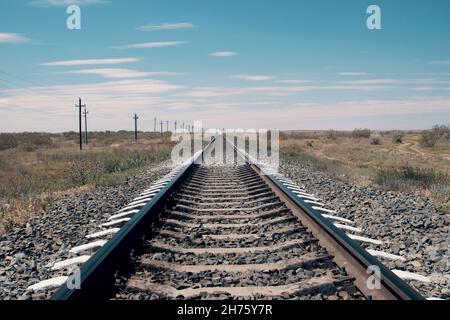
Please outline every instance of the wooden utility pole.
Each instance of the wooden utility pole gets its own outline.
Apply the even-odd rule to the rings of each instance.
[[[88,112],[86,108],[85,109],[83,112],[84,117],[85,121],[85,144],[88,145],[88,131],[87,116],[89,112]]]
[[[167,120],[166,123],[166,132],[169,132],[169,120]]]
[[[161,119],[160,125],[161,129],[160,128],[161,137],[163,134],[163,122]]]
[[[177,120],[176,122],[175,120],[174,125],[175,133],[177,130]]]
[[[157,119],[155,116],[154,121],[154,131],[156,134],[157,130],[156,128],[157,124]]]
[[[137,129],[138,131],[137,125],[137,121],[139,118],[136,113],[133,118],[135,121],[135,141],[137,141],[138,137],[138,133]]]
[[[79,109],[79,138],[80,150],[84,149],[83,148],[82,130],[82,110],[83,106],[85,109],[86,105],[82,105],[82,102],[80,97],[79,99],[79,104],[75,106]]]

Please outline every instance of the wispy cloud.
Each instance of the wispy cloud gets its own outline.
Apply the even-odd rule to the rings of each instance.
[[[171,23],[153,24],[149,24],[142,26],[138,27],[137,30],[147,32],[159,31],[166,30],[173,30],[190,29],[195,28],[194,24],[186,22],[180,22],[178,23]]]
[[[46,66],[72,66],[93,65],[113,65],[120,64],[137,62],[141,60],[142,59],[136,58],[121,58],[119,59],[93,59],[67,60],[50,62],[42,63],[39,65]]]
[[[110,2],[106,0],[34,0],[30,2],[30,4],[35,6],[52,7],[52,6],[59,7],[63,7],[71,5],[87,6],[92,5],[105,4]]]
[[[251,81],[265,81],[273,79],[273,77],[265,75],[233,75],[232,78],[237,79]]]
[[[210,56],[222,58],[227,57],[231,57],[237,55],[237,52],[229,51],[221,51],[217,52],[214,52],[210,54]]]
[[[64,73],[69,74],[76,74],[95,75],[100,76],[106,78],[123,78],[121,79],[130,78],[141,78],[155,76],[172,76],[181,75],[180,73],[172,72],[145,72],[127,69],[103,68],[98,69],[88,69],[68,71]]]
[[[353,91],[368,92],[386,90],[390,88],[384,86],[366,85],[367,86],[359,85],[329,85],[327,86],[260,86],[238,87],[198,87],[191,90],[179,93],[179,96],[194,98],[230,97],[235,96],[253,95],[255,94],[259,96],[263,95],[268,96],[285,96],[294,95],[300,93],[318,91]]]
[[[176,46],[188,43],[187,41],[166,41],[164,42],[152,42],[140,43],[114,47],[114,49],[135,49],[154,48],[158,48]]]
[[[344,76],[365,76],[370,75],[369,73],[365,72],[343,72],[339,73],[339,75]]]
[[[119,105],[127,106],[127,108],[147,107],[153,101],[160,101],[167,93],[178,90],[183,89],[185,86],[170,83],[165,81],[150,79],[130,79],[124,80],[85,84],[45,86],[3,90],[0,95],[0,103],[9,107],[10,111],[15,109],[15,112],[33,112],[38,113],[49,106],[56,106],[52,109],[52,113],[56,114],[60,113],[67,114],[67,105],[73,105],[74,100],[79,96],[82,96],[84,101],[92,105],[95,105],[96,113],[109,113],[111,108],[110,102],[113,100]],[[2,111],[0,107],[0,116]]]
[[[295,84],[310,83],[314,81],[309,80],[300,80],[292,79],[288,79],[286,80],[279,80],[275,81],[275,83],[286,84]]]
[[[0,33],[0,43],[19,44],[30,42],[31,40],[25,36],[21,34],[15,33]]]
[[[155,114],[163,116],[165,111],[161,109],[168,100],[171,93],[183,89],[185,86],[164,81],[152,79],[131,79],[127,80],[68,85],[38,86],[16,89],[0,90],[0,119],[3,119],[2,126],[2,131],[34,130],[41,131],[65,131],[74,129],[72,119],[75,109],[68,106],[73,106],[79,96],[83,97],[83,102],[87,104],[97,119],[96,124],[92,123],[92,130],[100,130],[107,128],[127,128],[127,122],[123,120],[129,117],[131,120],[131,114],[135,112],[143,115],[152,120]],[[170,119],[170,115],[165,115],[166,119]],[[117,108],[113,108],[112,101]],[[25,120],[19,123],[19,119]]]
[[[442,60],[434,61],[430,61],[429,64],[436,65],[446,65],[450,66],[450,59],[448,60]]]
[[[337,84],[356,85],[383,85],[381,84],[388,85],[400,85],[423,84],[449,84],[450,81],[445,81],[428,78],[422,79],[367,79],[348,81],[341,81]]]
[[[410,99],[375,100],[348,101],[330,104],[323,104],[317,108],[312,108],[301,106],[296,110],[304,112],[306,116],[313,118],[325,118],[329,117],[336,118],[342,118],[354,116],[360,117],[369,116],[383,116],[409,114],[417,114],[439,112],[446,112],[450,106],[450,100],[437,98],[414,98]],[[424,104],[428,107],[424,109]]]
[[[391,79],[363,79],[365,80],[346,81],[344,81],[340,82],[344,84],[357,85],[361,85],[388,84],[398,84],[403,82],[401,80]]]

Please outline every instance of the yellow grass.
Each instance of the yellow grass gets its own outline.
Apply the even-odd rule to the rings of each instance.
[[[377,133],[381,138],[381,145],[371,145],[370,138],[354,137],[351,132],[340,132],[310,131],[308,132],[286,132],[282,134],[281,148],[283,156],[289,158],[298,158],[309,161],[319,169],[326,171],[339,178],[357,182],[363,185],[378,184],[388,189],[393,189],[410,192],[414,191],[433,197],[440,203],[448,206],[450,195],[450,141],[444,137],[434,147],[428,148],[420,145],[421,132],[402,132],[402,143],[394,143],[392,139],[394,132]]]
[[[132,133],[124,132],[110,133],[92,133],[89,145],[80,153],[75,134],[69,133],[56,135],[44,134],[19,134],[8,137],[8,144],[0,148],[0,174],[0,234],[10,227],[26,223],[31,215],[46,209],[47,205],[54,199],[78,192],[85,192],[91,190],[98,185],[114,184],[144,166],[159,162],[168,158],[173,145],[168,134],[163,137],[157,134],[141,134],[141,139],[135,142]],[[12,138],[16,139],[14,144],[10,144]]]

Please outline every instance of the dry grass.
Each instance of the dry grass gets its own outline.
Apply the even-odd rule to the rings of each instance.
[[[329,173],[341,179],[357,182],[364,185],[376,184],[390,190],[398,190],[406,192],[416,192],[433,197],[438,203],[448,207],[450,203],[450,141],[443,135],[433,147],[425,147],[421,143],[424,132],[418,131],[403,132],[397,131],[381,132],[375,133],[380,140],[378,144],[370,143],[374,133],[360,129],[352,132],[325,131],[295,132],[286,132],[282,135],[281,148],[282,156],[286,159],[299,159],[309,162],[318,169]]]
[[[0,234],[12,226],[25,224],[32,214],[45,210],[49,203],[54,199],[71,193],[87,191],[97,186],[114,184],[143,167],[167,159],[170,155],[173,145],[168,134],[161,138],[158,134],[141,133],[139,142],[133,142],[133,133],[123,131],[115,133],[111,132],[93,133],[90,138],[90,143],[81,154],[77,145],[76,134],[72,133],[56,134],[29,133],[25,134],[0,134],[0,181]]]

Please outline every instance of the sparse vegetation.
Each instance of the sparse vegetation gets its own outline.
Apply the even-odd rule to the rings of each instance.
[[[392,136],[392,142],[396,144],[401,144],[403,142],[403,138],[404,134],[402,132],[398,131],[396,133],[395,131],[393,135]]]
[[[370,144],[373,145],[381,145],[382,143],[382,139],[380,135],[376,134],[370,137]]]
[[[370,138],[371,134],[371,131],[368,129],[354,129],[351,135],[355,138]]]
[[[325,135],[327,139],[336,141],[338,137],[338,132],[334,130],[328,130]]]
[[[13,134],[5,133],[1,133],[0,136],[0,151],[16,148],[19,144],[17,137]]]
[[[450,160],[450,142],[447,126],[438,126],[431,130],[435,135],[440,137],[434,147],[423,147],[421,142],[424,131],[386,131],[371,135],[368,142],[372,143],[375,136],[384,144],[370,144],[366,141],[368,130],[360,129],[352,131],[322,131],[312,131],[305,133],[310,139],[298,139],[299,135],[286,133],[281,148],[281,156],[284,161],[294,160],[308,162],[317,169],[328,173],[339,179],[352,181],[364,185],[371,185],[375,184],[390,190],[398,190],[406,192],[416,192],[430,196],[440,205],[450,208],[450,168],[448,164]],[[338,133],[338,140],[330,139],[334,133]]]
[[[0,134],[0,145],[4,148],[0,153],[0,235],[3,228],[10,227],[24,222],[34,213],[44,210],[55,195],[64,192],[69,193],[79,190],[88,190],[100,185],[107,185],[116,183],[142,167],[168,159],[173,145],[168,134],[161,138],[159,134],[147,133],[141,133],[141,138],[136,144],[133,140],[133,132],[123,132],[111,133],[92,133],[90,143],[81,155],[77,145],[77,135],[73,133],[53,134],[28,133],[24,134]]]
[[[53,146],[52,138],[54,135],[43,133],[20,133],[16,134],[8,133],[0,133],[0,151],[12,149],[19,147],[26,151],[33,151],[39,148],[48,148]]]
[[[448,187],[450,184],[450,180],[448,175],[441,173],[439,173],[432,169],[427,169],[407,166],[399,169],[393,168],[395,169],[389,168],[377,170],[374,181],[380,185],[384,186],[390,189],[405,191],[411,191],[409,190],[419,189],[433,191],[440,193],[443,196],[449,196],[448,191]]]
[[[442,125],[436,125],[430,130],[423,131],[421,135],[421,138],[420,142],[421,146],[425,147],[430,148],[434,147],[440,140],[446,140],[450,139],[450,129],[448,126]]]

